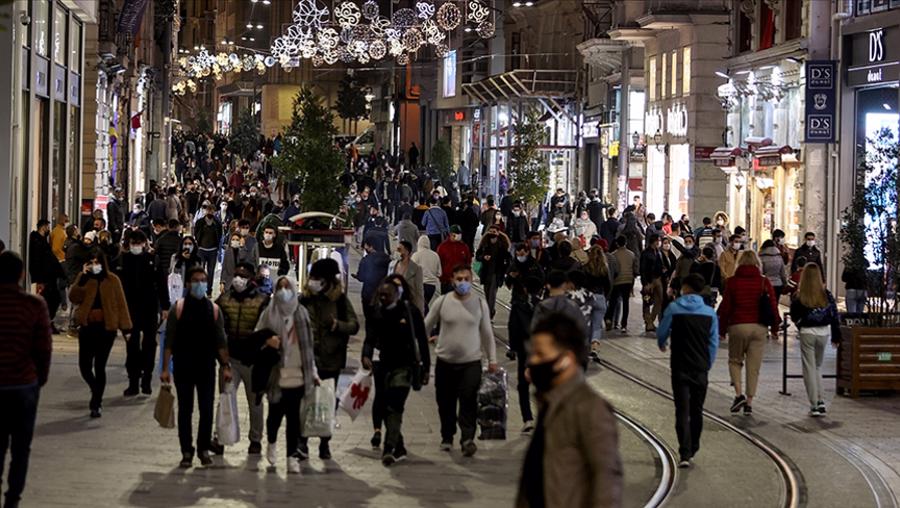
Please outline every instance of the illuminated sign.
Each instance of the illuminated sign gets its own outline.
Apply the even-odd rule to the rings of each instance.
[[[453,120],[457,122],[460,122],[465,120],[465,111],[455,111],[453,114]]]

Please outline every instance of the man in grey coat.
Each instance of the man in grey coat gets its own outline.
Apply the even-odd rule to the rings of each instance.
[[[415,252],[419,236],[419,228],[411,221],[411,214],[405,213],[400,221],[394,227],[394,231],[397,237],[398,242],[408,241],[412,246],[413,252]]]

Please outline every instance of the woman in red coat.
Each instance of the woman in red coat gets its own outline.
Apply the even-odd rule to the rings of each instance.
[[[729,349],[729,372],[736,395],[730,411],[737,414],[742,408],[745,414],[752,414],[752,402],[757,388],[759,372],[764,353],[764,349],[769,330],[776,334],[781,320],[778,310],[777,297],[769,280],[761,274],[759,259],[754,251],[743,251],[738,258],[737,268],[733,277],[728,279],[722,301],[718,311],[720,331],[722,338],[727,334]],[[745,361],[747,365],[746,372],[746,395],[742,389],[741,372]],[[768,304],[769,312],[761,312],[763,297]]]

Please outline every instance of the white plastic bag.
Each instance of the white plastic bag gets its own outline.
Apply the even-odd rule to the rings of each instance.
[[[170,302],[174,305],[175,302],[183,297],[184,283],[181,273],[174,272],[169,274],[167,282],[168,284]]]
[[[350,417],[352,421],[358,416],[370,396],[372,388],[372,372],[367,370],[359,369],[353,377],[350,386],[340,395],[340,408],[344,410]]]
[[[304,397],[301,406],[301,413],[302,435],[306,437],[330,437],[333,432],[335,421],[335,394],[333,381],[327,380],[314,388],[312,394]]]
[[[233,383],[226,383],[225,389],[220,395],[216,423],[217,439],[220,444],[228,446],[236,443],[240,440],[239,419],[237,405],[237,398]]]

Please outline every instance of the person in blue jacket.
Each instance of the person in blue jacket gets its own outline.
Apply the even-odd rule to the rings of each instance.
[[[676,431],[679,443],[680,460],[678,466],[683,468],[693,466],[693,458],[699,450],[703,419],[703,409],[708,383],[708,373],[714,362],[719,344],[719,329],[718,318],[713,308],[706,304],[701,294],[705,286],[705,280],[699,274],[691,274],[682,280],[682,296],[670,304],[665,311],[656,332],[660,351],[665,352],[671,339],[671,376],[676,415]]]

